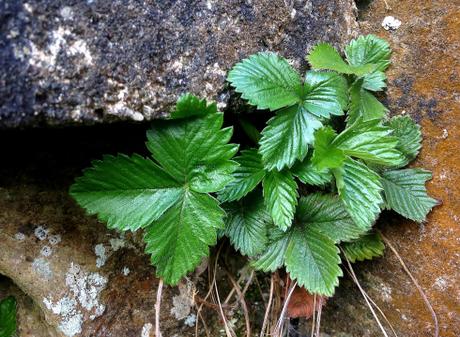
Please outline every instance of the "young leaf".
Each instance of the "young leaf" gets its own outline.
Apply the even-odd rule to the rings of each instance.
[[[333,142],[337,135],[335,131],[330,127],[323,127],[315,132],[314,153],[313,151],[312,161],[313,165],[317,167],[320,171],[329,168],[337,168],[342,166],[342,164],[346,157],[343,151],[333,144]]]
[[[225,235],[229,237],[231,244],[244,255],[253,256],[262,252],[266,246],[268,238],[268,226],[271,222],[270,216],[266,210],[263,199],[260,193],[252,193],[247,196],[238,202],[228,203],[223,206],[227,214],[226,221]]]
[[[146,250],[150,253],[158,275],[168,284],[176,284],[180,278],[199,264],[202,258],[208,254],[208,245],[215,244],[217,228],[224,228],[224,212],[219,206],[218,201],[206,193],[217,192],[233,178],[232,173],[238,164],[231,160],[238,148],[235,144],[227,144],[232,134],[231,128],[222,129],[223,119],[222,114],[212,113],[201,117],[155,122],[148,134],[147,146],[152,153],[153,158],[158,164],[137,155],[130,157],[121,155],[117,157],[107,156],[101,161],[94,163],[94,167],[86,171],[71,188],[71,195],[92,214],[97,213],[101,219],[108,221],[110,227],[125,230],[146,227]]]
[[[76,179],[75,183],[70,187],[70,193],[80,205],[86,209],[89,214],[97,214],[100,220],[106,222],[108,227],[123,230],[130,230],[134,231],[149,224],[160,217],[166,210],[179,200],[181,193],[181,185],[173,178],[151,160],[137,155],[130,157],[121,154],[116,156],[105,155],[102,161],[93,161],[93,167],[85,170],[84,175]]]
[[[262,132],[262,137],[260,141],[260,147],[259,151],[262,156],[263,163],[266,170],[282,170],[285,166],[290,167],[293,165],[296,159],[302,160],[306,156],[308,149],[308,144],[313,142],[313,134],[315,130],[322,126],[321,122],[314,116],[306,111],[302,106],[295,105],[279,111],[277,115],[269,120],[267,126]]]
[[[296,280],[299,286],[304,287],[311,293],[327,296],[333,296],[335,288],[339,283],[338,277],[342,276],[342,271],[339,266],[340,263],[339,250],[331,239],[318,231],[310,228],[304,228],[294,227],[292,231],[291,239],[286,250],[285,262],[286,270],[289,274],[292,280]]]
[[[263,167],[262,160],[256,149],[251,149],[247,150],[242,150],[241,155],[234,158],[234,159],[239,165],[233,174],[234,180],[227,184],[224,189],[218,192],[218,199],[222,202],[226,202],[239,200],[250,192],[261,182],[265,175],[265,171]]]
[[[16,332],[17,327],[16,316],[16,301],[14,297],[10,296],[10,297],[5,298],[0,301],[0,337],[12,337]]]
[[[382,185],[380,181],[380,177],[363,163],[347,158],[344,162],[343,168],[333,170],[336,180],[339,195],[344,204],[346,209],[352,218],[359,227],[365,230],[370,229],[380,212],[380,205],[384,202],[381,195]]]
[[[304,108],[311,113],[319,117],[323,117],[327,118],[331,115],[343,115],[343,111],[346,107],[348,100],[348,96],[347,91],[348,89],[346,80],[339,74],[331,72],[309,71],[305,75],[305,90],[303,104]]]
[[[295,164],[291,169],[291,173],[299,179],[302,183],[315,186],[324,186],[332,181],[332,175],[330,170],[326,169],[320,170],[317,166],[312,163],[311,158],[307,156],[304,160]]]
[[[379,120],[374,120],[363,122],[359,120],[346,129],[333,140],[332,145],[341,150],[347,155],[359,158],[371,163],[390,166],[399,164],[405,161],[401,152],[395,149],[398,143],[398,139],[391,135],[392,129],[382,125]]]
[[[362,36],[351,41],[345,49],[346,58],[350,65],[355,66],[360,66],[368,64],[372,64],[376,65],[376,70],[383,71],[389,66],[390,62],[391,49],[386,41],[371,34],[370,35]]]
[[[189,93],[187,93],[178,98],[175,109],[171,113],[171,118],[174,119],[182,118],[186,118],[194,116],[201,116],[217,112],[217,106],[215,102],[208,105],[206,99],[201,99]]]
[[[369,233],[352,242],[347,242],[342,244],[342,248],[346,257],[353,263],[357,261],[371,260],[375,257],[379,257],[382,256],[385,248],[383,241],[378,233]]]
[[[298,193],[297,192],[297,185],[291,173],[287,171],[269,171],[263,180],[263,187],[265,203],[275,225],[285,232],[291,225],[294,217],[295,209],[297,202]]]
[[[360,118],[365,121],[376,119],[380,119],[384,117],[388,111],[382,103],[378,101],[376,97],[371,93],[367,91],[364,87],[364,79],[360,79],[355,81],[350,88],[350,102],[347,121],[347,124],[350,125],[354,123]]]
[[[387,206],[403,216],[417,222],[421,222],[425,220],[426,216],[433,207],[437,205],[437,201],[427,195],[425,184],[432,176],[430,172],[422,169],[405,169],[401,170],[386,171],[382,175],[382,182]]]
[[[156,269],[156,273],[162,277],[167,284],[175,285],[188,272],[194,269],[209,253],[208,246],[216,244],[217,236],[217,229],[224,228],[224,211],[220,208],[217,200],[206,194],[202,194],[191,190],[183,190],[180,201],[176,203],[160,218],[147,227],[144,239],[146,243],[146,253],[151,254],[151,260]]]
[[[396,149],[403,153],[406,158],[404,165],[410,162],[415,159],[419,152],[421,147],[422,137],[421,133],[420,128],[410,117],[406,116],[397,116],[390,119],[386,124],[389,128],[390,127],[393,131],[392,135],[398,139],[398,144],[396,145]]]
[[[255,143],[257,144],[259,141],[261,136],[259,131],[255,126],[245,119],[243,118],[239,118],[239,123],[245,133],[249,138],[251,140]]]
[[[305,227],[317,230],[327,236],[335,242],[347,241],[356,239],[366,231],[356,225],[345,209],[344,205],[339,198],[331,194],[314,193],[300,198],[295,217],[297,223],[301,224]]]
[[[345,62],[335,48],[329,44],[325,43],[320,43],[314,47],[306,58],[310,64],[313,69],[324,69],[336,71],[340,73],[347,74],[354,74],[360,76],[370,72],[375,68],[373,65],[355,66],[351,66]]]
[[[242,93],[242,97],[248,100],[250,104],[255,105],[260,109],[265,109],[276,110],[280,108],[290,106],[300,101],[302,92],[302,84],[301,79],[297,72],[289,64],[287,60],[273,53],[261,52],[250,57],[235,65],[229,74],[227,79],[238,93]]]

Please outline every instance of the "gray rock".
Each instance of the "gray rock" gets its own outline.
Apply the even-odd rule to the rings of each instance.
[[[211,0],[203,1],[181,0],[68,0],[1,0],[0,5],[0,128],[106,122],[118,120],[149,120],[166,114],[180,94],[189,91],[219,102],[221,108],[225,107],[229,96],[224,89],[226,71],[238,60],[260,50],[274,50],[295,61],[299,67],[305,66],[303,59],[308,49],[318,41],[329,41],[340,47],[356,32],[355,7],[353,0],[310,1],[282,0]]]

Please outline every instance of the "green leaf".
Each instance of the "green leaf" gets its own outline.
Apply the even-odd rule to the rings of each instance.
[[[93,167],[84,171],[84,175],[76,179],[75,183],[70,187],[70,193],[80,205],[86,209],[88,214],[97,214],[100,220],[106,222],[109,228],[134,231],[149,224],[158,218],[179,199],[181,192],[181,185],[151,160],[137,155],[130,157],[124,155],[112,156],[106,155],[102,161],[93,161]]]
[[[195,191],[203,193],[209,193],[222,190],[222,189],[234,180],[233,173],[238,167],[238,163],[230,160],[223,160],[215,163],[207,163],[199,164],[192,172],[193,176],[190,181],[190,188]]]
[[[312,160],[313,165],[317,167],[320,171],[329,168],[337,168],[342,166],[342,164],[346,157],[343,151],[333,144],[333,142],[336,137],[336,132],[330,127],[323,127],[315,132],[315,137],[314,150]]]
[[[217,200],[208,195],[189,190],[184,190],[178,202],[168,209],[164,215],[147,227],[144,239],[147,244],[145,252],[151,254],[151,260],[156,269],[156,273],[163,278],[167,284],[175,285],[188,272],[193,270],[209,253],[208,246],[216,244],[217,236],[217,229],[224,228],[224,211],[220,208]]]
[[[324,69],[336,71],[340,73],[347,74],[354,74],[360,76],[370,72],[374,69],[374,65],[355,66],[351,66],[345,62],[335,48],[329,44],[325,43],[320,43],[312,49],[307,58],[308,61],[313,69]]]
[[[431,172],[420,169],[404,169],[400,170],[387,171],[382,174],[382,182],[387,206],[403,216],[412,220],[419,222],[425,221],[427,215],[433,207],[437,205],[437,201],[427,195],[425,184],[426,181],[432,178]]]
[[[16,301],[14,297],[10,296],[0,301],[0,337],[12,337],[16,332],[17,325],[16,318]]]
[[[410,117],[406,116],[397,116],[390,119],[386,124],[389,128],[390,127],[393,131],[392,135],[396,137],[399,140],[395,148],[404,154],[406,161],[401,165],[404,166],[416,158],[421,148],[422,137],[420,128]]]
[[[269,120],[266,128],[262,131],[262,135],[259,152],[262,156],[263,163],[266,170],[282,170],[285,166],[290,167],[293,165],[296,159],[302,160],[306,155],[308,151],[308,144],[313,142],[313,134],[315,130],[322,126],[321,122],[314,116],[308,112],[301,106],[295,105],[279,111],[277,115]]]
[[[265,203],[275,225],[284,231],[290,227],[294,218],[295,208],[297,204],[297,199],[298,195],[297,190],[297,185],[291,173],[287,171],[277,172],[279,171],[268,171],[263,181],[263,187]]]
[[[354,123],[360,118],[365,121],[376,119],[381,119],[385,116],[388,111],[384,105],[378,101],[376,97],[371,93],[363,88],[364,83],[362,78],[353,83],[350,89],[350,103],[347,122],[349,126]]]
[[[217,107],[216,103],[212,103],[208,105],[206,99],[201,99],[189,93],[187,93],[178,98],[175,109],[171,113],[171,118],[174,119],[182,118],[186,118],[194,116],[201,116],[217,112]]]
[[[363,229],[356,225],[345,209],[344,205],[337,196],[330,194],[313,193],[299,199],[299,205],[298,205],[295,218],[297,223],[301,224],[305,227],[317,230],[327,236],[335,242],[348,241],[357,238],[364,233]]]
[[[363,80],[362,88],[365,89],[372,91],[379,91],[383,90],[386,86],[386,82],[385,84],[386,78],[384,72],[380,71],[375,71],[365,76]]]
[[[291,173],[299,179],[302,183],[315,186],[324,186],[332,181],[332,175],[330,170],[326,169],[320,170],[317,166],[312,163],[311,159],[307,156],[302,162],[298,162],[291,168]]]
[[[370,163],[390,166],[399,164],[405,161],[401,152],[395,149],[398,143],[398,139],[391,135],[392,129],[382,125],[379,120],[373,120],[362,122],[359,120],[346,129],[333,140],[332,145],[341,150],[347,155],[365,160]]]
[[[335,245],[333,241],[315,229],[295,227],[286,251],[285,262],[286,270],[292,279],[296,280],[299,286],[304,287],[312,294],[317,294],[327,296],[333,296],[335,287],[339,284],[338,278],[342,275],[342,271],[339,265],[340,263],[339,250]]]
[[[266,109],[275,110],[295,104],[301,100],[302,84],[299,74],[289,64],[287,60],[273,53],[265,52],[261,52],[250,57],[235,65],[229,74],[227,79],[238,93],[242,93],[242,97],[248,100],[250,104],[255,105],[260,109]]]
[[[255,260],[251,262],[251,266],[258,270],[261,270],[265,272],[273,272],[283,266],[285,260],[285,256],[287,248],[291,238],[291,231],[285,232],[275,227],[270,229],[269,234],[269,244],[267,244],[264,252]]]
[[[334,288],[338,285],[338,277],[342,276],[342,272],[339,266],[340,261],[339,252],[333,241],[323,234],[314,229],[309,228],[301,225],[295,225],[286,232],[274,228],[271,233],[270,240],[264,253],[251,263],[254,268],[268,272],[272,272],[284,265],[291,278],[297,280],[299,286],[304,286],[310,293],[328,296],[332,296],[334,292]]]
[[[233,179],[233,172],[238,164],[231,159],[239,147],[228,143],[232,135],[232,128],[222,128],[223,116],[217,112],[198,117],[155,122],[147,134],[148,139],[147,146],[156,162],[136,155],[129,157],[122,155],[116,157],[107,156],[101,161],[94,162],[94,167],[87,170],[71,188],[71,193],[80,204],[92,214],[97,213],[101,219],[108,222],[109,227],[124,230],[146,227],[146,251],[152,254],[152,261],[159,276],[163,277],[166,284],[177,284],[180,278],[199,264],[202,258],[208,254],[208,246],[216,242],[217,229],[224,228],[224,213],[217,200],[206,193],[218,192]]]
[[[384,202],[381,195],[382,185],[380,181],[380,177],[363,163],[347,158],[344,162],[343,168],[333,170],[336,180],[339,195],[344,204],[347,211],[358,226],[363,229],[370,229],[377,218],[380,212],[380,205]]]
[[[365,235],[354,241],[345,243],[342,244],[342,248],[347,259],[353,263],[357,261],[371,260],[375,257],[379,257],[383,255],[385,247],[380,235],[377,233],[369,233]]]
[[[228,184],[225,187],[222,191],[218,192],[218,198],[221,202],[225,202],[239,200],[253,190],[261,182],[265,175],[265,171],[263,167],[262,160],[256,149],[250,149],[248,150],[242,150],[240,156],[235,157],[235,160],[239,165],[233,174],[233,180]]]
[[[147,147],[151,152],[153,157],[169,174],[182,183],[190,181],[193,177],[202,171],[199,167],[204,166],[213,166],[223,161],[228,160],[239,150],[237,145],[228,143],[232,135],[232,128],[221,128],[223,124],[223,114],[215,113],[199,118],[162,121],[153,122],[152,129],[147,132]],[[216,186],[216,190],[221,186]]]
[[[348,89],[346,80],[339,74],[331,72],[307,71],[305,78],[305,90],[303,104],[304,108],[311,113],[319,117],[323,117],[327,118],[331,115],[343,115],[343,110],[346,108],[348,100]]]
[[[389,66],[390,60],[391,50],[388,43],[383,39],[379,38],[374,35],[370,34],[371,35],[361,36],[351,41],[345,49],[346,58],[350,65],[355,66],[361,66],[369,64],[373,64],[376,65],[376,70],[383,71]]]
[[[253,256],[260,253],[265,249],[268,239],[268,226],[271,222],[270,216],[266,210],[263,199],[260,193],[252,193],[238,202],[228,203],[223,206],[227,214],[226,221],[225,235],[229,237],[231,244],[244,255]]]

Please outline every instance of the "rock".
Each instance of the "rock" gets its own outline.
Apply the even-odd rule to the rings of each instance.
[[[320,41],[329,41],[341,47],[357,29],[353,0],[313,1],[254,1],[239,0],[223,1],[208,0],[190,2],[185,0],[147,1],[96,0],[64,2],[57,0],[33,0],[27,1],[7,0],[0,2],[0,128],[106,122],[117,120],[141,121],[156,118],[167,113],[180,94],[189,91],[219,102],[221,108],[225,106],[229,96],[223,91],[226,73],[233,64],[242,58],[262,50],[278,51],[301,65],[308,48]]]

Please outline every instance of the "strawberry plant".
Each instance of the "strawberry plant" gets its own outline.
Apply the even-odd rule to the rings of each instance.
[[[11,337],[15,335],[17,327],[16,316],[16,302],[15,298],[10,296],[10,297],[5,298],[0,301],[0,337]]]
[[[248,102],[271,117],[261,131],[245,120],[241,127],[257,145],[242,144],[238,155],[239,146],[231,143],[232,127],[223,127],[223,115],[216,106],[187,93],[181,97],[168,120],[155,121],[147,132],[147,147],[151,154],[148,158],[137,155],[106,156],[101,160],[95,161],[71,187],[70,193],[89,214],[95,214],[111,228],[123,231],[144,230],[144,240],[157,274],[166,284],[174,285],[206,257],[220,234],[227,236],[236,249],[249,258],[253,267],[269,273],[284,267],[293,280],[313,294],[332,296],[342,274],[341,260],[345,255],[351,262],[381,256],[384,247],[380,237],[372,228],[382,210],[389,209],[420,223],[437,202],[426,193],[425,182],[432,177],[428,171],[417,168],[403,168],[417,156],[421,146],[421,130],[408,116],[388,117],[388,109],[373,95],[386,87],[385,71],[390,63],[390,47],[384,40],[369,34],[352,41],[345,49],[345,59],[329,44],[319,44],[306,56],[311,68],[302,76],[281,56],[267,51],[255,54],[235,65],[228,75],[229,84]]]

